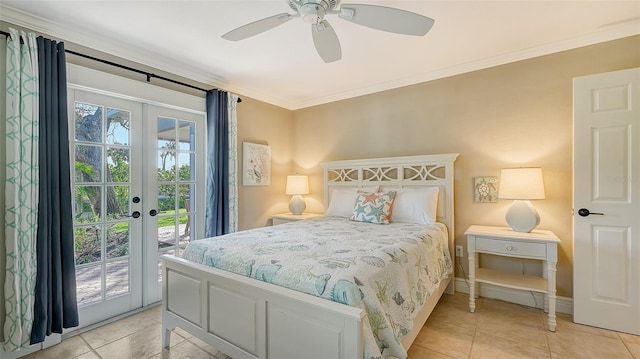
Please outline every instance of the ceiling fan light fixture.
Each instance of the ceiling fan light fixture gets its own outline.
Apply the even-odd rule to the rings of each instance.
[[[302,5],[299,9],[299,12],[304,22],[315,25],[319,23],[323,20],[325,13],[325,9],[317,4],[311,3]]]

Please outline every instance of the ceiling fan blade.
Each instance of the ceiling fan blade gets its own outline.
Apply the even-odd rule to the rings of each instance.
[[[326,20],[324,20],[319,23],[312,25],[312,34],[314,43],[318,53],[325,63],[333,62],[341,59],[341,48],[339,40],[334,30]]]
[[[276,15],[259,20],[253,22],[239,27],[226,33],[221,36],[224,39],[232,41],[239,41],[266,31],[282,24],[290,20],[296,16],[285,13]]]
[[[374,5],[350,4],[343,4],[340,9],[339,17],[348,21],[364,26],[384,31],[395,33],[418,36],[423,36],[430,30],[434,23],[434,20],[425,16],[404,10],[393,8]]]

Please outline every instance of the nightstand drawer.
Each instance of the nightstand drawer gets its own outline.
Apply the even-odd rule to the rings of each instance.
[[[482,252],[493,253],[510,256],[545,259],[547,255],[546,250],[546,244],[542,243],[536,243],[516,241],[503,240],[491,238],[476,237],[476,252]]]

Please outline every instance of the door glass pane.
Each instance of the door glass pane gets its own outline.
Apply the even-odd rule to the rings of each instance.
[[[186,215],[180,215],[179,218],[179,251],[178,255],[181,255],[183,250],[190,241],[190,216]]]
[[[195,124],[190,122],[184,121],[179,121],[179,131],[180,137],[178,138],[179,144],[179,149],[187,151],[195,151]]]
[[[125,183],[130,181],[130,150],[126,148],[117,148],[109,147],[107,150],[107,167],[106,182],[114,182]]]
[[[75,219],[76,223],[90,223],[99,222],[102,220],[101,211],[101,186],[75,186]]]
[[[80,307],[95,303],[102,300],[102,267],[99,263],[98,265],[84,266],[76,266],[76,282],[80,284],[77,288],[77,296],[78,306]]]
[[[76,265],[80,265],[89,263],[93,263],[101,260],[101,230],[99,226],[80,226],[75,228],[74,234],[75,236],[75,251]]]
[[[75,137],[76,141],[100,143],[102,142],[102,130],[103,110],[102,106],[78,102],[75,102]]]
[[[178,187],[179,203],[180,212],[188,212],[191,206],[191,189],[194,185],[179,185]]]
[[[170,211],[172,215],[168,216],[159,216],[158,221],[158,250],[166,250],[175,246],[176,242],[176,219],[175,215],[173,215],[175,211]]]
[[[177,156],[179,157],[178,163],[179,173],[178,177],[180,181],[193,181],[194,170],[193,172],[192,169],[195,163],[195,154],[191,153],[181,153]]]
[[[159,148],[169,148],[176,149],[175,143],[176,139],[176,120],[174,119],[159,117],[157,131],[158,135],[157,146]]]
[[[130,240],[129,226],[129,222],[120,222],[107,226],[106,255],[107,259],[111,259],[129,255],[129,238]]]
[[[108,298],[128,293],[130,286],[130,279],[129,271],[130,267],[129,263],[129,259],[124,259],[126,260],[117,261],[106,264],[106,276],[107,280],[106,285],[106,297]]]
[[[172,184],[161,184],[159,186],[158,205],[160,213],[170,213],[175,214],[176,204],[176,185]]]
[[[171,181],[176,181],[176,152],[172,150],[164,149],[159,149],[158,152],[158,180],[162,182]],[[170,142],[174,145],[175,145],[175,142]]]
[[[117,109],[107,108],[107,122],[106,143],[110,144],[129,145],[130,141],[130,134],[129,130],[130,126],[130,120],[131,114],[127,111]]]
[[[102,147],[90,145],[75,145],[75,182],[102,182]]]
[[[114,220],[126,218],[130,215],[129,195],[130,191],[130,186],[106,186],[107,196],[107,220]]]

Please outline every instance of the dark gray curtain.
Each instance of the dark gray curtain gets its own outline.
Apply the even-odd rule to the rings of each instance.
[[[229,130],[227,100],[228,102],[228,92],[212,90],[206,96],[207,122],[207,165],[205,213],[205,237],[211,237],[228,233],[229,223],[229,163],[228,159],[229,153]]]
[[[78,315],[76,293],[72,207],[68,129],[66,67],[64,44],[38,37],[39,91],[39,174],[40,185],[39,195],[37,241],[37,270],[33,328],[31,335],[31,344],[42,342],[44,338],[52,333],[62,333],[63,328],[78,327]]]

